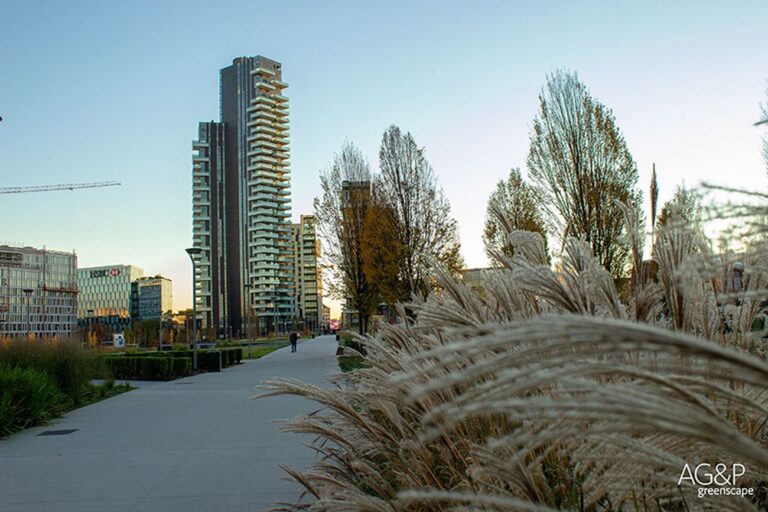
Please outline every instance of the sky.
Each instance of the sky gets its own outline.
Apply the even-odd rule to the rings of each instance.
[[[661,202],[669,198],[678,183],[695,186],[703,181],[762,190],[768,180],[759,149],[767,130],[754,127],[768,84],[768,2],[677,2],[347,1],[56,1],[0,1],[0,187],[115,180],[121,187],[0,196],[0,242],[77,251],[79,267],[127,263],[173,279],[175,308],[191,306],[191,265],[184,249],[191,245],[191,141],[196,138],[198,121],[219,120],[219,71],[238,56],[264,55],[282,63],[290,106],[293,217],[309,213],[320,186],[318,176],[347,139],[360,147],[376,170],[382,132],[393,123],[410,132],[425,150],[458,220],[464,257],[469,268],[487,265],[481,239],[487,197],[513,166],[525,170],[531,124],[538,108],[538,95],[548,74],[561,67],[575,71],[597,99],[612,109],[640,171],[640,187],[647,192],[652,163],[656,162]]]

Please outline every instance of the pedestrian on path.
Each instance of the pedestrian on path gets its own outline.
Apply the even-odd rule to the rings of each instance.
[[[297,346],[298,334],[295,330],[291,331],[291,332],[289,337],[291,346],[291,352],[294,353],[297,351]]]

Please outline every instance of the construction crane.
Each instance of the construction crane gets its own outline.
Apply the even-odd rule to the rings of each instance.
[[[40,186],[20,187],[10,187],[0,188],[0,194],[13,194],[18,193],[41,192],[64,190],[70,190],[90,188],[95,188],[116,186],[120,186],[121,182],[110,181],[108,182],[100,182],[71,184],[64,184]]]

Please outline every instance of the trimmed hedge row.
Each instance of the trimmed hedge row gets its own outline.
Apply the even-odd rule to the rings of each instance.
[[[192,350],[173,350],[171,351],[151,351],[131,353],[122,353],[110,355],[103,358],[107,367],[116,379],[141,380],[170,380],[191,374],[194,354]],[[221,369],[241,362],[243,357],[243,348],[223,348],[221,349],[212,349],[198,350],[198,369],[206,371],[221,371]]]
[[[219,371],[223,368],[231,366],[240,363],[243,358],[243,348],[227,348],[198,350],[198,366],[200,370],[211,371]],[[163,353],[168,354],[174,357],[186,357],[193,358],[193,350],[187,350],[179,351],[176,350]]]
[[[151,357],[128,355],[105,356],[104,361],[107,367],[117,379],[140,380],[168,380],[189,375],[192,370],[192,361],[188,358]]]

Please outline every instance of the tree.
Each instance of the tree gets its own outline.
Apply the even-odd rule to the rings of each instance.
[[[407,300],[408,296],[407,277],[404,272],[406,265],[405,261],[406,249],[403,245],[398,234],[398,223],[395,211],[384,202],[377,191],[379,187],[374,185],[372,202],[365,220],[362,242],[362,252],[366,279],[376,287],[384,301],[391,304]]]
[[[523,180],[519,169],[512,169],[507,179],[499,181],[496,188],[488,200],[483,236],[486,254],[494,266],[500,266],[500,262],[496,258],[496,253],[509,257],[514,256],[514,248],[507,242],[507,233],[513,230],[522,230],[540,233],[546,242],[546,232],[540,208],[540,203],[535,190]]]
[[[636,189],[638,171],[610,110],[592,97],[575,73],[558,71],[549,76],[539,97],[540,109],[533,123],[528,161],[529,174],[542,195],[549,227],[563,239],[569,236],[582,237],[589,243],[596,258],[615,277],[623,277],[629,258],[629,249],[624,234],[624,224],[621,208],[617,201],[640,209],[641,193]]]
[[[652,227],[656,224],[656,220],[658,201],[658,195],[659,191],[656,172],[655,163],[653,165],[652,176],[650,186],[650,192],[651,214],[651,223]]]
[[[433,285],[433,266],[435,262],[451,273],[458,274],[463,265],[456,221],[451,216],[450,207],[431,167],[424,155],[424,148],[419,148],[410,133],[403,134],[399,128],[393,125],[383,134],[379,155],[381,176],[378,182],[382,200],[391,210],[396,220],[399,245],[404,252],[402,259],[402,273],[406,296],[414,294],[425,296]]]
[[[651,247],[654,248],[656,219],[658,208],[658,195],[659,191],[655,164],[654,162],[652,170],[652,174],[650,186],[650,204],[651,226]]]
[[[761,104],[762,118],[759,124],[763,124],[765,127],[765,123],[768,123],[768,88],[766,91],[766,100]],[[768,171],[768,137],[763,137],[763,150],[762,152],[766,167],[766,171]]]
[[[346,300],[348,306],[357,310],[359,321],[359,331],[362,335],[367,329],[368,319],[375,309],[379,297],[377,291],[365,276],[362,252],[362,241],[366,216],[369,210],[371,198],[371,173],[368,163],[362,153],[352,143],[345,143],[340,152],[336,155],[330,168],[320,173],[321,186],[323,193],[322,197],[315,199],[314,206],[317,223],[317,230],[323,244],[323,257],[329,293],[336,298]]]
[[[661,228],[673,222],[679,224],[683,224],[698,228],[701,224],[700,208],[697,196],[692,192],[686,189],[684,185],[678,185],[675,190],[671,199],[664,204],[658,217],[657,222],[657,228]]]

